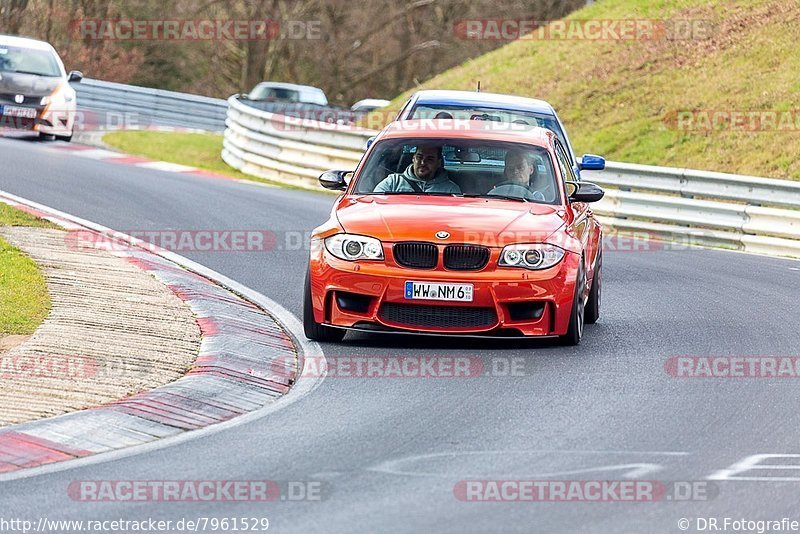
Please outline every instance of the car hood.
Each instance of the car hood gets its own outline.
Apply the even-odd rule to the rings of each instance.
[[[385,241],[423,241],[447,243],[479,243],[491,246],[502,246],[513,243],[542,242],[565,224],[565,213],[562,206],[556,206],[495,199],[404,195],[369,195],[343,198],[335,211],[341,227],[348,233],[372,236]],[[441,231],[449,233],[449,237],[445,239],[436,238],[436,234]]]
[[[25,98],[26,104],[29,99],[39,100],[44,96],[51,95],[58,85],[65,81],[60,77],[46,77],[27,74],[23,74],[6,72],[0,72],[0,95],[10,95],[12,102],[15,95],[22,94]]]

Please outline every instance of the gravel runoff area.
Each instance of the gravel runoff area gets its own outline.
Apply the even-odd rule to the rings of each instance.
[[[52,303],[50,314],[29,339],[0,353],[0,427],[88,408],[116,401],[141,391],[149,390],[173,381],[184,375],[199,354],[201,337],[199,327],[189,307],[153,276],[109,252],[87,247],[76,247],[66,231],[49,229],[18,227],[1,227],[0,236],[30,256],[39,266],[46,280]]]

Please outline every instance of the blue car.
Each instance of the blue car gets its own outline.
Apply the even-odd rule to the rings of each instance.
[[[552,106],[543,100],[501,94],[448,90],[423,90],[414,93],[404,105],[395,120],[422,119],[460,119],[483,120],[540,126],[552,130],[567,149],[574,164],[575,174],[580,177],[580,170],[602,170],[605,166],[604,158],[586,153],[581,160],[576,159],[572,146],[560,120]]]

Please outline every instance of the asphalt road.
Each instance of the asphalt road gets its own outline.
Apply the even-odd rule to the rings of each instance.
[[[256,422],[150,453],[0,485],[0,518],[114,520],[268,517],[272,532],[680,532],[678,520],[687,518],[694,533],[698,518],[766,519],[799,518],[800,471],[788,469],[748,470],[741,477],[784,477],[790,480],[709,480],[714,474],[754,454],[800,454],[799,379],[676,379],[665,372],[665,362],[672,356],[799,356],[800,332],[797,304],[800,262],[710,250],[606,251],[603,314],[599,324],[587,327],[582,345],[566,349],[549,342],[485,341],[352,334],[340,345],[323,345],[326,356],[464,356],[480,358],[487,368],[511,362],[522,367],[517,375],[443,379],[327,378],[314,393]],[[307,251],[295,240],[328,217],[332,196],[166,173],[83,159],[30,140],[0,139],[0,189],[122,231],[168,229],[241,229],[274,231],[283,250],[263,252],[180,253],[273,298],[299,317]],[[66,489],[75,480],[187,480],[321,481],[325,497],[318,501],[260,503],[74,502]],[[659,481],[705,481],[711,500],[632,502],[461,502],[453,491],[462,480],[633,479]],[[768,464],[799,464],[796,458],[768,460]]]

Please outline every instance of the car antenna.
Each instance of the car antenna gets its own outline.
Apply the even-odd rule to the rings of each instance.
[[[480,80],[478,80],[477,85],[477,87],[476,92],[480,93]]]

